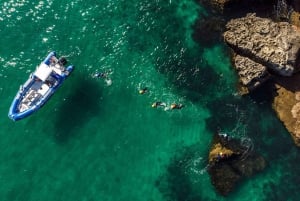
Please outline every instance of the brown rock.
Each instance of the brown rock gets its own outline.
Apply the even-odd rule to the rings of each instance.
[[[220,157],[230,157],[233,153],[233,151],[229,149],[228,149],[225,147],[221,145],[223,144],[217,143],[211,148],[211,150],[209,154],[209,162],[217,161],[219,158]]]
[[[239,181],[243,178],[252,176],[255,173],[264,169],[266,165],[264,158],[255,153],[252,148],[253,148],[249,140],[247,144],[246,142],[231,138],[229,136],[221,134],[216,134],[214,137],[212,146],[210,150],[209,159],[209,165],[208,172],[210,176],[212,183],[216,189],[220,194],[225,196],[232,191]]]
[[[300,83],[299,85],[300,79],[300,75],[296,75],[291,78],[287,80],[288,79],[282,79],[284,78],[277,79],[278,84],[276,85],[277,87],[277,95],[274,99],[273,103],[273,107],[276,112],[278,117],[283,123],[293,138],[296,145],[300,147]]]
[[[300,26],[300,12],[295,12],[295,11],[291,13],[290,18],[290,23],[298,27],[299,30]]]

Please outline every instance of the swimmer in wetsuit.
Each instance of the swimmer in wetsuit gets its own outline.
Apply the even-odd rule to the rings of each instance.
[[[172,105],[171,103],[170,109],[173,109],[171,110],[176,109],[181,109],[185,106],[183,104],[179,104],[173,103]]]
[[[154,108],[157,108],[159,106],[166,107],[167,106],[166,103],[159,101],[155,102],[152,104],[153,109]]]
[[[145,88],[141,88],[139,91],[139,94],[143,94],[147,92],[148,90],[148,88],[147,87],[143,87]]]
[[[93,76],[93,77],[98,78],[107,78],[108,77],[107,73],[100,73],[96,72]]]
[[[113,85],[112,84],[112,80],[109,75],[112,73],[110,69],[109,71],[103,72],[97,72],[92,75],[93,78],[101,78],[106,82],[107,86]]]

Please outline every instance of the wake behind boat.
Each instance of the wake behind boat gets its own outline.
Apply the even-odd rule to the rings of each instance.
[[[69,75],[75,67],[71,65],[65,68],[67,62],[65,58],[58,59],[55,52],[51,52],[45,59],[37,68],[35,72],[31,73],[28,80],[21,86],[12,103],[10,107],[8,115],[10,119],[14,120],[14,121],[22,119],[30,115],[42,107],[56,90],[61,86],[63,82]]]

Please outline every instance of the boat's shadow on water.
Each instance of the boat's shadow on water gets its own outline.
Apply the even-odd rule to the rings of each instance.
[[[58,109],[58,114],[56,119],[54,123],[55,125],[55,134],[54,136],[57,143],[65,143],[78,134],[80,129],[84,126],[88,119],[101,113],[100,108],[100,103],[102,95],[102,90],[97,83],[93,80],[89,80],[82,76],[76,79],[78,80],[72,88],[71,94],[67,96],[66,100],[64,101]]]

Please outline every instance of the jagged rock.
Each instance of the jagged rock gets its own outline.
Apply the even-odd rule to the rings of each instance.
[[[252,90],[256,88],[270,78],[270,75],[267,70],[266,67],[260,64],[255,62],[249,58],[238,55],[237,54],[234,58],[234,65],[237,71],[242,85],[247,87],[247,89]]]
[[[230,138],[225,135],[216,134],[214,137],[212,146],[210,150],[209,159],[209,165],[208,172],[210,176],[212,183],[220,194],[224,196],[231,192],[239,181],[243,178],[252,176],[256,172],[260,171],[264,169],[266,165],[264,158],[260,156],[253,152],[251,143],[246,143],[242,141],[235,139]]]
[[[224,38],[228,45],[235,51],[241,55],[250,58],[250,59],[267,67],[271,71],[283,76],[290,76],[294,73],[300,70],[299,61],[297,64],[297,55],[299,58],[300,40],[300,32],[293,26],[286,22],[282,22],[276,23],[266,18],[262,18],[258,17],[254,14],[249,14],[245,17],[231,20],[226,25],[227,30],[224,34]]]

